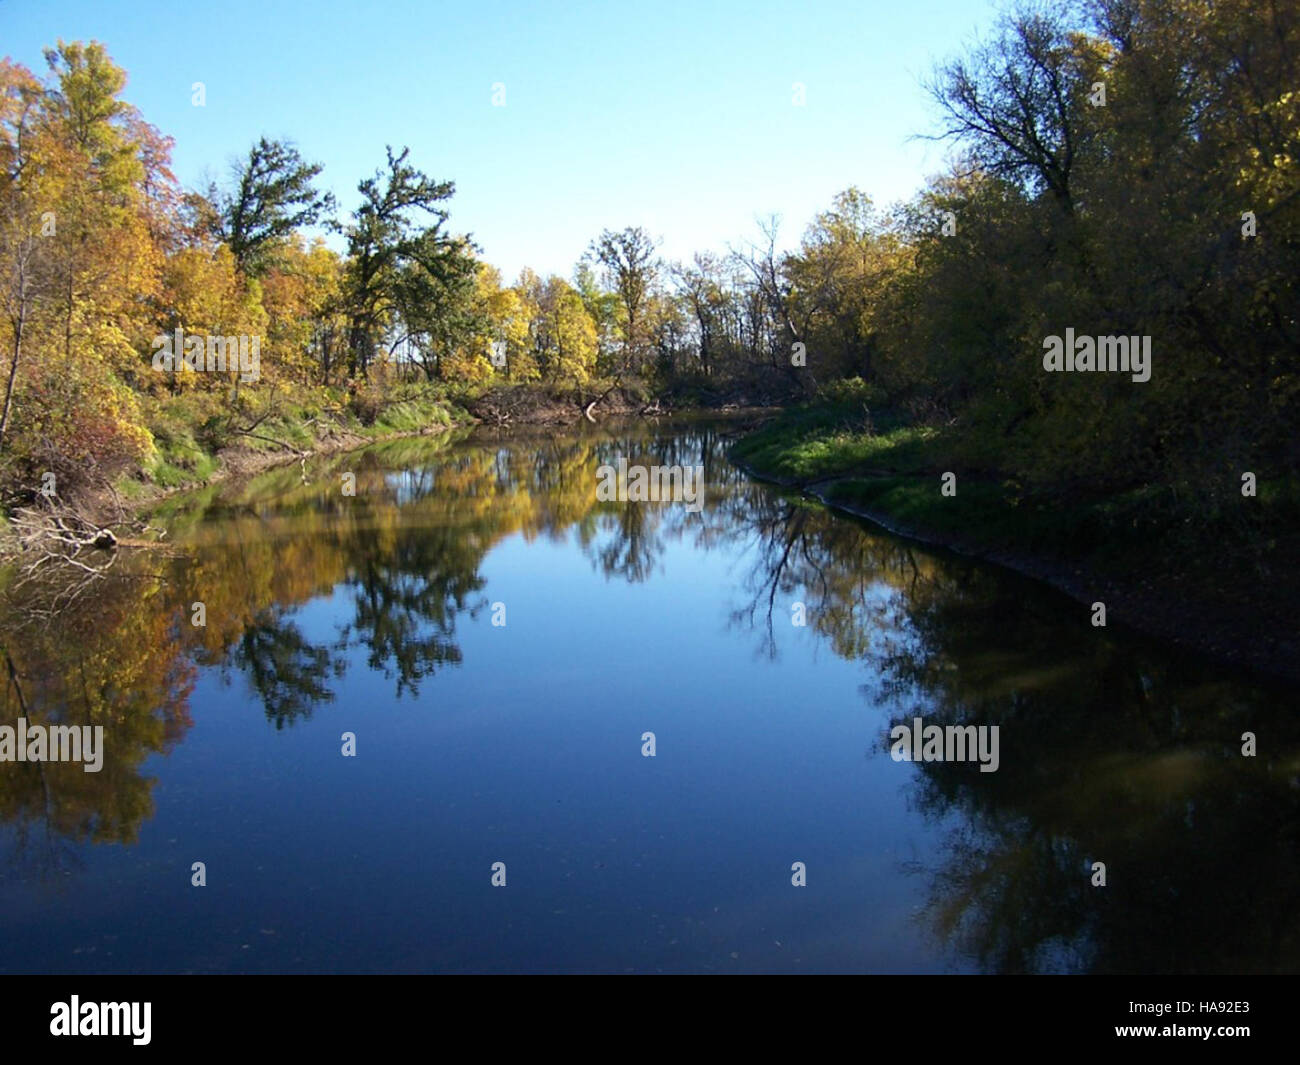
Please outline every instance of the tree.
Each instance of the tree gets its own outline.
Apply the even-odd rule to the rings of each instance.
[[[387,148],[387,171],[380,170],[357,185],[362,198],[347,232],[349,260],[345,289],[349,318],[348,373],[366,376],[377,346],[386,330],[404,315],[407,326],[427,324],[433,312],[431,304],[457,293],[476,270],[469,238],[446,235],[443,229],[450,215],[440,206],[454,194],[454,184],[434,181],[407,163],[409,147],[396,154]]]
[[[5,60],[0,60],[0,165],[3,169],[3,185],[0,189],[0,261],[4,269],[4,285],[0,293],[11,334],[10,363],[6,377],[3,410],[0,414],[0,445],[8,428],[16,379],[22,356],[24,335],[41,282],[44,263],[39,205],[30,187],[34,168],[29,168],[34,115],[40,98],[40,86],[27,70]]]
[[[623,316],[624,339],[622,369],[625,373],[642,371],[646,340],[643,313],[648,295],[656,279],[659,265],[654,255],[656,243],[641,227],[629,227],[620,232],[605,230],[589,247],[586,258],[599,264],[604,270],[607,284],[617,294]]]
[[[26,484],[38,472],[56,472],[61,493],[100,477],[109,478],[150,451],[151,440],[128,382],[140,368],[140,351],[153,329],[165,229],[157,213],[169,203],[174,190],[167,166],[168,142],[119,97],[126,80],[100,44],[61,43],[45,52],[50,75],[43,86],[25,69],[6,63],[0,75],[0,152],[5,169],[0,201],[0,265],[4,279],[4,349],[9,356],[5,384],[5,410],[1,414],[8,476]]]
[[[552,275],[540,292],[539,307],[540,318],[537,341],[538,362],[544,376],[550,380],[584,384],[595,370],[597,350],[596,326],[586,309],[579,293],[561,278]]]
[[[312,182],[322,169],[321,165],[305,163],[293,144],[261,137],[250,149],[244,162],[236,168],[233,191],[218,197],[216,204],[221,226],[220,234],[229,246],[241,271],[251,276],[258,276],[265,272],[276,247],[301,227],[314,224],[333,213],[335,206],[333,194],[316,190]]]
[[[695,319],[697,349],[702,374],[708,378],[713,372],[727,333],[726,311],[729,301],[724,279],[723,263],[712,253],[696,253],[691,266],[676,264],[672,271],[679,295],[688,311]]]
[[[340,286],[343,268],[342,259],[317,236],[309,245],[297,234],[283,244],[277,262],[260,281],[268,331],[266,342],[273,367],[302,383],[318,381],[328,386],[341,350],[347,324],[341,313]]]
[[[993,174],[1027,180],[1032,186],[1049,191],[1067,215],[1076,207],[1072,181],[1077,158],[1085,151],[1090,122],[1088,97],[1100,59],[1096,48],[1087,38],[1069,32],[1062,8],[1021,12],[1003,18],[999,35],[993,42],[977,47],[969,57],[955,60],[937,70],[927,87],[947,119],[940,138],[964,138],[976,144],[979,166]]]
[[[780,217],[772,216],[759,222],[761,242],[749,242],[744,250],[732,249],[732,259],[752,276],[753,287],[748,296],[748,307],[751,357],[755,362],[765,358],[771,369],[782,372],[796,387],[803,387],[803,378],[791,362],[793,344],[805,342],[808,324],[801,319],[800,308],[794,298],[793,283],[785,267],[784,257],[777,251]]]
[[[573,274],[573,285],[582,300],[585,309],[595,325],[597,340],[597,368],[602,373],[611,372],[616,365],[619,342],[618,333],[619,297],[615,293],[603,290],[590,260],[585,258],[576,263]]]
[[[837,195],[831,209],[819,214],[807,230],[798,253],[787,258],[784,268],[791,284],[791,298],[806,326],[805,340],[819,376],[835,376],[871,378],[879,345],[874,318],[889,286],[901,251],[901,239],[877,213],[870,198],[854,186]]]
[[[41,100],[41,123],[50,143],[41,168],[42,196],[58,224],[47,248],[59,282],[48,294],[61,320],[63,356],[71,364],[75,348],[125,371],[135,361],[135,344],[144,341],[146,301],[156,294],[162,257],[150,229],[144,186],[165,183],[170,175],[146,172],[146,165],[166,167],[166,142],[142,122],[133,107],[118,98],[126,83],[126,73],[114,65],[101,44],[60,43],[44,52],[52,78]],[[147,131],[152,142],[147,153],[137,137]]]

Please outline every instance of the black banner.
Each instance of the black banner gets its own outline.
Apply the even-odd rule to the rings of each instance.
[[[746,981],[743,989],[706,1000],[669,981],[579,981],[581,988],[509,980],[509,986],[422,976],[202,977],[118,976],[114,977],[42,976],[4,979],[0,1019],[8,1050],[70,1049],[92,1055],[112,1047],[135,1053],[279,1048],[343,1050],[405,1044],[413,1037],[428,1046],[469,1037],[487,1052],[519,1037],[540,1047],[560,1036],[581,1041],[626,1024],[628,1036],[653,1044],[658,1029],[667,1045],[679,1045],[684,1031],[702,1029],[738,1046],[760,1037],[769,1052],[779,1045],[814,1047],[833,1034],[872,1043],[884,1029],[927,1049],[1057,1050],[1063,1045],[1087,1051],[1132,1044],[1138,1054],[1204,1047],[1219,1055],[1279,1049],[1292,1043],[1295,1032],[1294,994],[1287,981],[1256,977],[849,977],[832,997],[823,983],[811,988],[786,981]],[[576,1000],[589,1020],[575,1018]]]

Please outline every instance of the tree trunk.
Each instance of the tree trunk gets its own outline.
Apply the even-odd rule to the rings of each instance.
[[[0,445],[2,445],[7,429],[10,416],[15,380],[21,354],[21,346],[25,315],[21,311],[15,325],[15,336],[13,354],[6,385],[3,412],[0,416]]]
[[[2,445],[7,429],[11,413],[12,401],[16,376],[21,356],[21,347],[25,323],[27,298],[26,249],[20,255],[18,263],[17,314],[13,320],[14,342],[11,364],[7,378],[3,411],[0,415],[0,445]]]

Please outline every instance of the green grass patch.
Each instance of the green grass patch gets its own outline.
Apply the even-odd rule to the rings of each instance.
[[[446,401],[428,396],[395,402],[386,407],[366,432],[371,435],[417,432],[430,428],[449,428],[455,423]]]
[[[897,418],[874,413],[869,403],[861,403],[863,388],[855,386],[838,399],[788,411],[736,443],[731,455],[761,475],[805,485],[830,480],[824,491],[828,501],[860,509],[917,535],[959,545],[972,550],[1024,552],[1064,558],[1086,555],[1119,567],[1152,557],[1148,546],[1179,537],[1189,524],[1189,513],[1165,486],[1147,486],[1108,495],[1065,498],[1047,493],[1033,494],[1016,481],[982,473],[976,476],[955,456],[960,444],[947,429],[900,424]],[[956,495],[943,496],[941,475],[948,470],[958,474]]]
[[[732,449],[734,457],[766,475],[806,482],[829,477],[869,472],[884,473],[920,472],[934,468],[938,455],[938,431],[921,427],[896,427],[883,432],[854,432],[802,419],[780,419],[742,440]]]

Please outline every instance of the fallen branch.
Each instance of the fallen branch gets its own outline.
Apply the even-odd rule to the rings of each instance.
[[[603,393],[598,397],[590,402],[584,409],[583,413],[588,420],[594,423],[596,419],[591,415],[594,408],[620,386],[620,382],[616,379],[614,383]]]
[[[310,455],[311,451],[304,451],[286,442],[261,434],[256,433],[246,430],[235,430],[238,434],[266,441],[277,445],[293,453],[301,458],[304,458]]]

